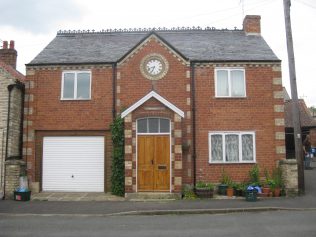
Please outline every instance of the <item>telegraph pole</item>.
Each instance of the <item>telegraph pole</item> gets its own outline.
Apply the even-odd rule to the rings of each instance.
[[[305,194],[304,172],[304,168],[303,151],[302,146],[301,125],[300,121],[299,102],[297,92],[296,74],[295,67],[295,62],[293,44],[290,13],[291,0],[283,0],[284,6],[285,26],[286,30],[287,46],[288,55],[289,71],[291,89],[292,105],[292,114],[294,131],[295,147],[295,156],[297,161],[298,169],[298,184],[299,194]]]

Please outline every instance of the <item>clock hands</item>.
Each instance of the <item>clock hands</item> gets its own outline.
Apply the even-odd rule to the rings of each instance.
[[[154,69],[157,67],[153,66],[150,66],[152,67],[148,67],[148,71],[149,73],[153,73],[157,70]]]

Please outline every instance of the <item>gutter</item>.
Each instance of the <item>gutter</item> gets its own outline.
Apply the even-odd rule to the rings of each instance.
[[[112,102],[112,113],[113,121],[115,120],[116,116],[116,88],[117,72],[117,63],[113,63],[112,66],[112,94],[113,92],[112,99],[113,97]]]
[[[196,103],[195,82],[195,62],[191,61],[190,63],[191,75],[191,79],[192,97],[192,126],[193,152],[192,156],[193,162],[193,182],[194,188],[196,185]]]
[[[25,64],[26,67],[41,66],[47,66],[51,67],[56,66],[68,66],[85,65],[112,65],[117,63],[115,62],[79,62],[77,63],[33,63]]]

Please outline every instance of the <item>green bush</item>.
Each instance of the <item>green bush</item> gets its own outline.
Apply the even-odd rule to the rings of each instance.
[[[259,168],[259,166],[258,165],[254,165],[250,171],[249,170],[249,174],[250,182],[251,184],[256,186],[256,185],[260,186]]]
[[[194,194],[193,186],[189,185],[184,185],[183,190],[182,188],[182,193],[183,199],[188,200],[193,200],[197,198],[195,192]]]
[[[211,183],[207,183],[200,181],[198,183],[197,181],[195,188],[198,189],[213,190],[214,190],[214,185]]]
[[[233,183],[232,179],[223,168],[222,171],[220,182],[221,184],[225,184],[230,187],[232,187]]]
[[[111,180],[112,184],[111,188],[112,194],[120,196],[124,196],[125,192],[125,178],[124,171],[125,173],[124,156],[124,127],[123,120],[119,115],[113,122],[110,127],[111,127],[112,140],[113,144],[112,165],[112,173]]]

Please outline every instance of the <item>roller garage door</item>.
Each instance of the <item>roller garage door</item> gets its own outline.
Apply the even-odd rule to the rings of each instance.
[[[80,137],[74,136],[72,137],[44,137],[43,142],[43,159],[42,182],[42,191],[48,191],[80,192],[104,192],[104,137],[96,136],[84,136]]]

